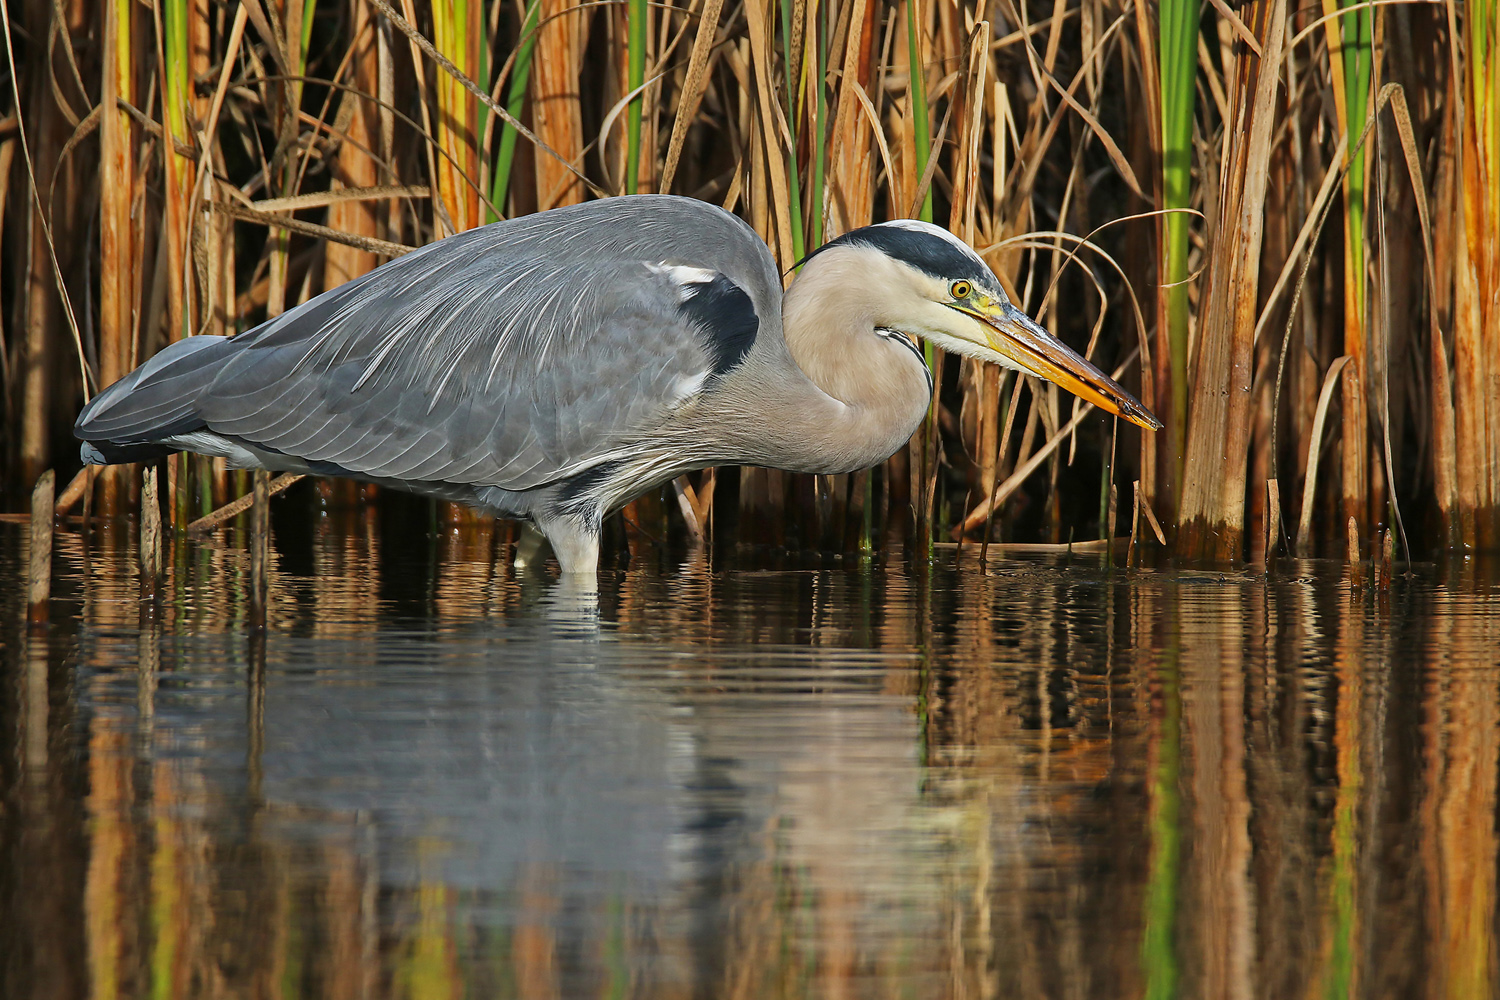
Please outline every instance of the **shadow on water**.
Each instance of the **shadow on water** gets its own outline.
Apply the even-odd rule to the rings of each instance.
[[[996,561],[989,576],[968,567],[713,571],[700,562],[605,576],[597,605],[507,577],[485,541],[396,548],[371,527],[317,530],[274,568],[269,630],[246,631],[243,550],[227,543],[179,550],[156,614],[142,616],[125,534],[59,535],[52,630],[29,636],[21,623],[22,531],[0,525],[0,997],[1119,997],[1492,996],[1496,990],[1496,779],[1500,748],[1500,607],[1488,578],[1472,569],[1420,569],[1379,592],[1350,586],[1340,567],[1306,562],[1272,576],[1107,571],[1088,561]]]

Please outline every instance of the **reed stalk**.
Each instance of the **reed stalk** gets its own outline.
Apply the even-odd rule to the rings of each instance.
[[[583,49],[587,39],[590,12],[567,0],[542,0],[541,17],[532,63],[531,99],[532,125],[535,134],[570,163],[581,167],[584,144],[580,87]],[[534,157],[535,197],[527,201],[536,211],[581,202],[586,192],[576,178],[550,157],[538,154]]]
[[[133,84],[132,7],[130,0],[106,0],[101,74],[100,177],[99,379],[101,386],[108,386],[129,372],[133,355],[135,266],[131,228],[131,208],[135,188],[132,124],[129,114],[117,107],[120,100],[136,103]],[[115,469],[99,477],[99,514],[110,519],[122,513],[120,492],[124,477]]]
[[[167,266],[168,340],[175,341],[192,333],[192,288],[188,278],[191,232],[190,204],[192,165],[175,147],[191,147],[193,139],[189,121],[189,104],[193,86],[188,56],[188,17],[187,0],[166,0],[157,8],[163,51],[160,86],[163,97],[164,141],[162,151],[165,182],[165,222],[167,230]]]
[[[535,50],[541,5],[541,0],[529,0],[525,7],[520,29],[520,36],[510,77],[508,81],[506,107],[511,116],[519,120],[524,110],[531,73],[532,58]],[[513,126],[506,123],[501,125],[500,141],[492,176],[491,204],[502,213],[509,211],[506,206],[515,164],[516,145],[519,135]]]
[[[923,28],[925,23],[921,15],[921,0],[907,0],[906,7],[909,82],[908,87],[908,106],[915,146],[915,176],[919,179],[925,174],[931,153],[931,124],[929,119],[925,75],[926,61],[923,48]],[[934,221],[933,194],[930,184],[920,194],[916,218],[929,222]],[[927,346],[928,362],[932,367],[932,348]]]
[[[340,110],[336,116],[342,135],[331,170],[330,190],[370,188],[382,182],[381,169],[374,151],[378,148],[378,127],[374,98],[382,88],[376,33],[370,6],[363,0],[349,0],[347,8],[351,27],[348,79],[352,88],[339,97]],[[329,242],[324,252],[323,287],[331,288],[366,273],[380,262],[373,252],[343,244]],[[372,237],[381,235],[376,201],[343,199],[334,201],[328,208],[327,226],[340,232]]]
[[[1454,309],[1454,410],[1457,418],[1458,488],[1464,542],[1486,550],[1500,544],[1500,407],[1496,395],[1500,390],[1500,306],[1495,300],[1500,293],[1500,174],[1500,36],[1500,18],[1491,5],[1473,4],[1464,7],[1462,102],[1459,199],[1463,224],[1459,227]]]
[[[436,176],[434,205],[443,209],[445,227],[459,233],[481,225],[479,105],[473,94],[452,75],[440,71],[435,74],[436,143],[442,154]],[[438,0],[431,5],[434,47],[471,80],[484,81],[486,67],[482,0]],[[446,502],[439,504],[441,522],[445,530],[490,520],[467,506]]]
[[[1362,533],[1372,521],[1369,506],[1369,453],[1367,391],[1369,380],[1365,255],[1367,160],[1364,146],[1351,142],[1346,147],[1343,187],[1344,207],[1343,353],[1351,359],[1342,384],[1342,478],[1343,518],[1354,517]],[[1324,0],[1325,27],[1331,64],[1330,75],[1340,127],[1345,134],[1356,135],[1365,127],[1371,87],[1373,10],[1366,6],[1335,18],[1331,16],[1338,9],[1354,5],[1356,0]]]
[[[444,153],[438,172],[435,196],[440,198],[456,231],[464,231],[480,224],[478,189],[474,183],[479,177],[478,106],[472,94],[450,75],[440,72],[435,76],[436,132],[437,143]],[[431,8],[434,46],[471,79],[482,79],[480,66],[483,37],[482,5],[480,0],[438,0]]]
[[[1247,462],[1252,420],[1251,379],[1261,243],[1264,231],[1264,207],[1286,22],[1286,0],[1274,0],[1254,7],[1251,28],[1262,52],[1259,56],[1242,45],[1237,52],[1229,104],[1233,131],[1226,135],[1218,220],[1214,233],[1205,303],[1200,324],[1193,392],[1189,402],[1186,466],[1194,475],[1184,477],[1178,521],[1177,553],[1190,559],[1228,561],[1242,557]]]
[[[646,0],[628,0],[627,28],[627,90],[631,93],[638,91],[645,82],[645,61],[647,36],[650,32],[649,10]],[[644,94],[638,94],[631,99],[627,108],[626,175],[624,191],[631,194],[638,193],[641,158],[641,131]]]
[[[1163,400],[1167,412],[1158,414],[1166,421],[1169,481],[1163,485],[1168,496],[1176,498],[1182,475],[1188,399],[1188,349],[1190,317],[1190,244],[1192,219],[1188,212],[1192,203],[1193,127],[1195,112],[1199,30],[1199,4],[1193,0],[1163,0],[1159,9],[1160,150],[1162,207],[1169,212],[1161,222],[1162,240],[1160,271],[1165,305],[1159,314],[1165,326],[1171,393]]]

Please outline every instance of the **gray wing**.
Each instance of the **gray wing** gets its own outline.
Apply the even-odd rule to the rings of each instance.
[[[675,269],[641,261],[577,262],[547,258],[448,253],[391,277],[308,304],[313,307],[266,329],[222,364],[197,406],[208,429],[260,447],[377,478],[486,484],[519,491],[569,476],[595,464],[627,455],[724,368],[718,345],[726,332],[742,334],[757,323],[749,298],[715,271],[691,272],[692,282],[681,281]],[[706,313],[703,300],[719,293],[743,306],[738,323]]]
[[[234,339],[188,347],[194,337],[139,371],[99,397],[78,420],[79,437],[143,442],[201,427],[256,447],[374,478],[480,484],[524,491],[639,449],[680,405],[739,363],[760,334],[779,331],[779,279],[767,248],[743,222],[709,205],[678,198],[642,197],[602,201],[475,229],[411,253]]]

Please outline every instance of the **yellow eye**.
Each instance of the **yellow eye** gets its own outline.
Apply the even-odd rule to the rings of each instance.
[[[963,280],[959,280],[952,283],[950,287],[950,294],[956,300],[961,300],[966,299],[972,294],[972,285],[967,281]]]

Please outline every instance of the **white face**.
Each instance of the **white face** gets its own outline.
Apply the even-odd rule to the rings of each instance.
[[[994,329],[963,308],[973,303],[992,300],[1008,305],[1008,299],[992,278],[984,289],[971,278],[944,279],[894,259],[874,247],[853,245],[840,249],[840,256],[847,254],[852,260],[845,262],[847,273],[858,276],[862,297],[873,324],[924,339],[947,351],[990,361],[1031,374],[1012,359],[991,349],[990,343]],[[975,261],[975,270],[988,276],[989,270],[975,253],[945,231],[923,222],[907,220],[884,225],[930,232],[956,243]]]
[[[932,252],[916,243],[905,246],[925,267],[895,257],[875,247],[853,243],[838,248],[853,282],[857,282],[872,324],[923,338],[944,350],[990,362],[1055,383],[1099,407],[1152,430],[1161,425],[1127,390],[1049,333],[1011,304],[992,273],[974,252],[951,234],[932,225],[909,220],[885,225],[944,241],[963,254],[953,254],[945,247]],[[929,272],[946,260],[957,274],[943,277]]]

